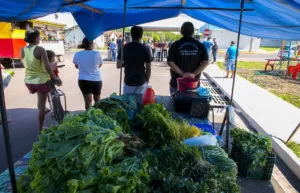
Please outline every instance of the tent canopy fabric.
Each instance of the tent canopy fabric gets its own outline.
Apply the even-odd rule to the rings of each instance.
[[[223,30],[223,29],[213,25],[208,24],[204,24],[202,27],[201,25],[200,32],[203,33],[205,29],[209,29],[213,31],[218,31]]]
[[[103,11],[103,14],[97,13],[76,4],[65,6],[71,0],[30,0],[26,1],[22,0],[0,0],[1,5],[0,10],[0,21],[21,21],[29,19],[41,17],[56,12],[71,12],[85,35],[90,39],[94,39],[106,31],[123,27],[123,18],[124,0],[92,0],[84,2],[85,7],[89,7]],[[177,16],[183,13],[201,21],[212,24],[218,27],[236,32],[238,31],[239,17],[240,0],[144,0],[127,0],[127,7],[126,26],[130,26]],[[245,0],[245,9],[252,9],[244,12],[241,33],[246,35],[264,38],[286,40],[300,40],[300,0]],[[234,10],[223,10],[225,9],[236,9]],[[214,9],[219,7],[219,10]]]

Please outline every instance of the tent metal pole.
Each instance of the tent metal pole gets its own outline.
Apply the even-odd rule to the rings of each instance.
[[[233,77],[232,89],[231,94],[230,104],[232,107],[233,101],[233,97],[235,84],[236,76],[237,62],[239,53],[238,49],[239,50],[240,37],[241,33],[241,29],[242,21],[244,6],[244,0],[241,0],[240,18],[239,23],[238,33],[237,42],[237,49],[236,56],[235,65]]]
[[[123,62],[124,54],[124,50],[125,34],[126,18],[127,4],[127,0],[124,0],[124,8],[123,23],[122,39],[121,53],[121,57],[120,57],[122,62]],[[120,76],[119,91],[119,95],[123,94],[122,93],[122,78],[123,80],[122,75],[123,69],[121,65],[120,72]]]
[[[7,156],[7,160],[10,177],[11,184],[12,190],[13,193],[17,193],[17,189],[16,182],[14,167],[12,155],[10,140],[8,125],[6,107],[5,103],[4,90],[2,73],[2,69],[0,67],[0,107],[2,123],[4,137],[6,154]]]
[[[292,42],[291,39],[289,43],[288,56],[288,62],[287,67],[289,67],[291,59],[290,53],[291,51]]]
[[[233,81],[232,85],[231,96],[229,105],[232,106],[233,104],[233,97],[235,84],[236,76],[237,63],[239,51],[239,47],[241,31],[242,19],[244,7],[244,0],[241,0],[240,18],[239,23],[238,32],[237,43],[237,47],[236,56],[234,72],[233,77]],[[230,124],[230,116],[229,109],[227,109],[228,111],[227,116],[226,133],[226,150],[228,151],[229,144]]]
[[[286,143],[287,144],[293,137],[298,131],[300,128],[300,121],[299,123],[292,133],[287,140]]]
[[[185,7],[181,6],[171,7],[165,7],[161,6],[161,7],[154,6],[150,7],[149,6],[147,7],[130,7],[127,9],[143,9],[156,10],[154,9],[161,10],[179,10],[177,9],[186,10],[213,10],[222,11],[239,12],[241,11],[240,8],[225,8],[209,7]],[[242,10],[244,11],[254,11],[254,9],[250,8],[251,9],[248,8],[244,9]]]

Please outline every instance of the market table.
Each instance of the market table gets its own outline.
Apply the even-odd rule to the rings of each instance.
[[[172,98],[169,96],[163,96],[157,95],[156,98],[156,102],[159,104],[163,104],[166,108],[167,110],[171,112],[173,117],[180,117],[186,120],[190,124],[194,124],[198,123],[203,124],[208,124],[211,122],[207,119],[201,119],[195,118],[187,114],[177,113],[174,110],[174,104]],[[228,107],[228,103],[225,97],[221,94],[220,90],[213,85],[208,81],[206,79],[200,80],[201,84],[201,86],[209,89],[212,97],[211,103],[210,101],[211,110],[216,109],[225,109]],[[25,172],[29,165],[29,161],[32,153],[31,151],[28,153],[14,164],[15,171],[16,177],[17,178]],[[0,174],[0,193],[8,193],[12,192],[8,170],[5,170],[4,172]],[[142,97],[141,95],[137,95],[135,96],[137,103],[141,103],[141,99]],[[214,121],[214,115],[213,117],[213,123]]]

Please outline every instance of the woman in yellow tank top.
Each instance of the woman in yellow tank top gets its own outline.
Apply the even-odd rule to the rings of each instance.
[[[39,132],[41,132],[43,127],[43,123],[45,118],[47,96],[51,89],[51,86],[47,82],[51,79],[58,84],[61,84],[61,80],[55,76],[52,70],[51,70],[49,62],[46,51],[43,47],[37,46],[40,42],[40,34],[38,30],[27,30],[25,36],[25,41],[29,44],[21,50],[22,58],[23,63],[25,67],[25,83],[30,93],[37,93],[38,97],[38,108],[39,128]]]

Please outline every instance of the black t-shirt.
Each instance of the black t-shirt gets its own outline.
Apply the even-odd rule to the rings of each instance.
[[[172,44],[169,50],[168,61],[168,62],[172,61],[173,62],[184,72],[188,72],[192,73],[193,72],[201,65],[200,63],[205,60],[208,60],[208,55],[205,48],[203,44],[193,38],[181,38],[181,39],[173,43]],[[170,83],[171,87],[176,88],[177,88],[177,78],[181,77],[182,76],[176,73],[171,70],[171,79]],[[199,79],[200,78],[200,74],[194,78]]]
[[[145,63],[150,63],[151,61],[151,56],[150,52],[148,48],[142,44],[138,42],[133,42],[126,44],[124,47],[124,55],[123,57],[124,61],[125,75],[124,79],[125,83],[129,86],[140,86],[144,84],[147,80],[147,78],[145,68]],[[121,58],[121,54],[119,51],[118,57],[119,61]]]

